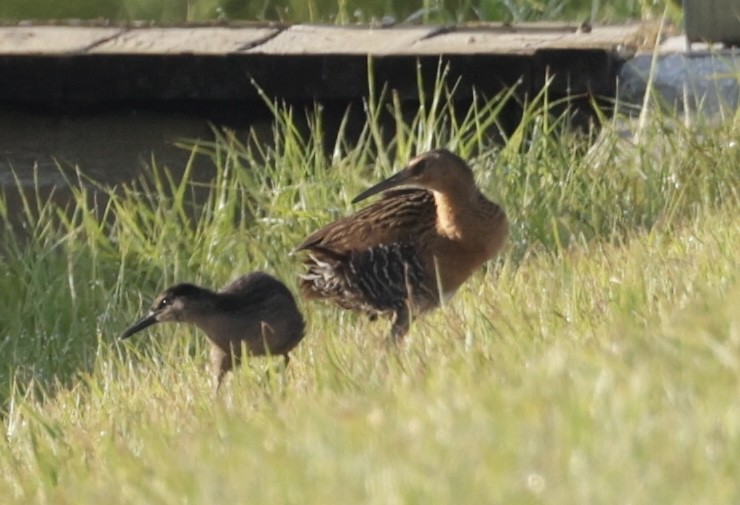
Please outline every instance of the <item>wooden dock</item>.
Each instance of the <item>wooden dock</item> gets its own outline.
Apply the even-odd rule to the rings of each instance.
[[[245,24],[164,27],[85,25],[24,25],[0,26],[0,103],[72,107],[104,103],[227,103],[260,100],[254,81],[270,96],[292,101],[352,101],[367,95],[369,62],[376,86],[385,84],[403,100],[418,99],[417,72],[420,68],[426,84],[432,85],[440,61],[450,66],[449,79],[459,83],[458,92],[461,99],[471,96],[472,90],[490,95],[516,83],[523,94],[537,92],[549,76],[554,77],[550,90],[555,95],[589,95],[599,97],[613,97],[618,67],[649,39],[650,30],[641,24],[597,27],[556,24],[509,25],[356,27],[352,26]]]
[[[616,77],[626,58],[655,38],[655,29],[641,25],[587,27],[563,24],[446,26],[349,26],[245,24],[167,27],[70,23],[39,25],[28,24],[0,25],[0,187],[15,185],[14,172],[24,185],[65,186],[56,165],[80,167],[95,180],[113,182],[132,180],[154,156],[158,164],[179,170],[188,164],[190,152],[176,147],[178,139],[212,139],[210,124],[269,133],[272,117],[255,84],[268,96],[300,106],[321,101],[327,139],[331,139],[349,110],[348,136],[352,137],[363,122],[362,98],[367,97],[371,79],[376,89],[392,91],[410,116],[416,112],[419,102],[418,75],[429,92],[434,85],[441,62],[448,70],[447,81],[455,86],[456,110],[466,110],[474,91],[480,96],[490,96],[514,85],[521,98],[534,95],[552,78],[548,93],[554,99],[569,95],[578,112],[571,124],[587,124],[591,117],[593,100],[609,102],[616,94]],[[521,109],[513,99],[499,118],[498,126],[508,131],[517,124]],[[209,177],[211,162],[205,157],[195,158],[197,177]]]

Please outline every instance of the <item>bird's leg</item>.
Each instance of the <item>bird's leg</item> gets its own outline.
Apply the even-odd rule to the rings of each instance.
[[[288,353],[285,353],[281,356],[283,356],[283,362],[284,364],[282,372],[280,376],[280,380],[281,386],[283,386],[284,387],[286,379],[287,372],[288,366],[290,362],[290,358]]]
[[[214,378],[214,392],[217,394],[227,372],[231,370],[233,365],[232,360],[232,355],[216,345],[212,344],[210,352],[211,371]]]
[[[414,292],[413,286],[411,282],[409,271],[409,264],[406,262],[404,262],[404,281],[406,293],[406,298],[405,303],[409,312],[412,313],[414,312]]]
[[[221,386],[223,382],[223,379],[225,375],[225,372],[223,372],[219,371],[214,377],[213,381],[214,385],[213,387],[214,391],[214,395],[218,395]]]
[[[408,331],[410,324],[410,316],[408,308],[405,304],[395,311],[395,315],[391,330],[391,342],[394,344],[399,344]]]
[[[395,315],[391,331],[391,340],[393,344],[399,344],[403,338],[408,333],[410,326],[410,318],[414,310],[413,286],[410,279],[408,263],[404,262],[403,266],[404,270],[404,281],[406,293],[406,297],[401,306],[395,311]]]
[[[271,325],[265,321],[261,321],[261,331],[263,340],[263,344],[266,354],[271,355],[270,348],[270,339],[274,337],[275,331]],[[290,360],[288,353],[282,354],[284,362],[284,372],[287,368],[288,364]],[[274,367],[271,364],[265,373],[269,380],[270,375],[273,371]]]

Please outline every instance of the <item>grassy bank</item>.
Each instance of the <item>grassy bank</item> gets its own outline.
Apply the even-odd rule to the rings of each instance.
[[[0,493],[7,503],[245,502],[250,503],[494,503],[734,503],[740,447],[740,360],[738,254],[740,247],[739,122],[688,126],[657,114],[632,135],[624,136],[616,119],[593,136],[563,133],[564,119],[550,116],[544,95],[527,110],[519,128],[502,147],[487,136],[508,96],[475,104],[467,115],[453,109],[442,90],[412,122],[402,122],[394,105],[373,94],[367,109],[367,124],[358,139],[326,138],[319,109],[308,118],[310,134],[299,133],[293,111],[274,106],[274,138],[266,144],[243,134],[221,133],[215,142],[196,144],[192,153],[214,159],[212,185],[195,184],[188,171],[177,181],[158,169],[132,184],[108,189],[69,173],[74,199],[64,211],[51,201],[29,197],[23,223],[9,227],[8,209],[0,202],[5,228],[0,255],[0,394],[4,437],[0,442]],[[330,307],[303,304],[309,331],[286,372],[270,373],[270,361],[254,360],[234,374],[217,399],[210,390],[202,334],[185,326],[156,326],[127,346],[114,339],[163,286],[182,280],[218,286],[244,272],[262,269],[282,277],[294,291],[299,260],[287,254],[310,230],[351,210],[350,198],[417,152],[444,145],[470,159],[481,187],[506,208],[512,222],[512,239],[502,258],[474,276],[447,307],[415,323],[404,347],[393,353],[385,348],[386,321],[372,323]],[[399,117],[395,131],[379,131],[381,113]]]

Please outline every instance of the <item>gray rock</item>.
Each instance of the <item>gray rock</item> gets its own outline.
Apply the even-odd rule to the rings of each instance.
[[[734,111],[737,107],[740,94],[740,51],[732,49],[727,50],[662,54],[658,55],[652,84],[659,101],[665,108],[679,113],[696,112],[708,117],[714,117],[727,110]],[[641,105],[647,88],[653,54],[641,54],[631,59],[624,64],[619,73],[618,97],[622,103]]]

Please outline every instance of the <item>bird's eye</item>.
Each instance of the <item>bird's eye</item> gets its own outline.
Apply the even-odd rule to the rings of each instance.
[[[171,298],[167,297],[165,297],[160,301],[159,306],[161,308],[163,308],[172,304],[172,302]]]

